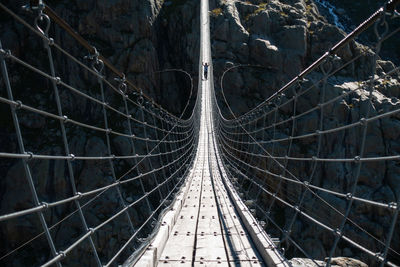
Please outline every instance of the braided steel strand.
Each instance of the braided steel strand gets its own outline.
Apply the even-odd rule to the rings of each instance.
[[[8,74],[5,58],[9,53],[3,50],[1,40],[0,43],[0,62],[2,74],[6,89],[9,100],[13,101],[13,95],[11,85]],[[31,192],[33,202],[35,206],[39,206],[40,204],[36,188],[35,187],[31,172],[31,169],[28,163],[29,159],[22,159],[22,162],[27,181]],[[23,140],[18,117],[17,111],[17,107],[10,106],[13,123],[16,132],[19,150],[20,150],[21,154],[26,154],[25,147]],[[57,256],[56,248],[48,227],[44,216],[43,211],[39,210],[38,215],[39,219],[49,245],[51,253],[53,257]],[[62,266],[59,262],[56,266],[60,267]]]
[[[113,155],[111,149],[110,135],[109,132],[106,132],[105,137],[106,137],[107,151],[108,155],[113,158],[108,159],[109,164],[113,181],[113,183],[117,181],[116,177],[114,164],[113,159],[114,161]],[[103,79],[99,78],[97,80],[99,84],[100,88],[102,103],[106,103],[105,97],[105,93],[104,88]],[[100,76],[103,76],[103,67],[102,69],[98,69],[94,66],[102,61],[98,59],[97,54],[94,59],[92,67],[96,73],[97,72]],[[122,206],[125,208],[126,207],[126,203],[122,195],[121,188],[119,184],[116,188],[117,193]],[[109,126],[107,110],[103,104],[103,112],[104,126],[106,129],[110,129]],[[131,217],[130,216],[128,210],[126,210],[125,213],[131,230],[134,232],[134,228]],[[97,51],[96,48],[95,51]]]
[[[321,69],[324,76],[320,93],[320,97],[319,104],[320,108],[318,132],[324,130],[324,106],[320,104],[325,101],[326,86],[328,81],[328,78],[333,66],[332,62],[330,62],[331,58],[328,57],[325,62],[326,63],[321,65]],[[291,234],[291,230],[303,203],[307,191],[305,188],[300,195],[300,200],[297,205],[297,210],[296,208],[293,216],[287,228],[286,234],[289,235]],[[311,184],[317,169],[318,161],[313,161],[313,165],[311,169],[312,170],[308,180],[308,184]],[[322,145],[322,136],[320,133],[318,136],[317,146],[316,157],[320,156]],[[327,70],[325,67],[327,64]]]
[[[338,229],[335,229],[333,233],[335,234],[335,239],[331,248],[327,262],[326,267],[329,267],[337,246],[339,242],[343,235],[343,230],[345,226],[348,217],[350,213],[353,202],[353,196],[356,191],[358,182],[361,172],[362,162],[356,160],[357,167],[355,176],[355,180],[353,184],[351,192],[349,196],[349,201],[343,218]],[[369,86],[368,105],[366,113],[364,118],[369,118],[371,110],[371,106],[373,106],[372,99],[372,95],[374,90],[374,86],[373,82],[376,72],[378,55],[380,51],[382,43],[382,38],[387,32],[387,28],[382,35],[377,31],[378,24],[381,23],[382,18],[384,21],[386,14],[382,9],[381,15],[381,19],[375,23],[375,33],[378,40],[377,43],[372,62],[373,62],[371,73],[371,77]],[[363,120],[366,122],[361,124],[362,134],[360,148],[359,156],[355,157],[358,158],[363,157],[365,149],[368,125],[368,121]]]

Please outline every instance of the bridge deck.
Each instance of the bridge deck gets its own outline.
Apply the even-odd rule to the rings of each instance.
[[[212,126],[210,122],[210,103],[208,83],[203,83],[202,98],[202,113],[200,125],[199,142],[195,163],[191,171],[186,184],[180,194],[180,211],[175,214],[175,222],[171,224],[172,228],[169,232],[165,245],[159,246],[160,242],[156,241],[152,244],[163,251],[155,253],[161,255],[152,260],[153,264],[149,265],[168,266],[217,266],[265,266],[263,259],[258,252],[241,220],[239,215],[234,206],[223,183],[216,156],[218,152],[214,150],[212,139]],[[145,265],[143,261],[139,261],[139,266]]]
[[[285,260],[274,247],[273,243],[256,221],[239,197],[228,180],[215,142],[214,128],[212,118],[212,102],[213,86],[212,63],[210,48],[210,38],[208,12],[208,1],[201,0],[201,52],[200,61],[210,63],[209,78],[204,80],[203,74],[199,78],[200,99],[201,111],[198,148],[194,164],[186,179],[186,183],[178,194],[173,208],[164,216],[163,223],[157,235],[146,252],[139,260],[136,266],[267,266],[288,266]],[[202,65],[200,64],[198,72],[202,73]]]
[[[169,238],[158,262],[158,266],[176,266],[177,262],[181,266],[199,265],[204,266],[257,266],[264,265],[261,257],[256,250],[230,199],[222,182],[217,163],[211,137],[211,126],[209,122],[209,102],[207,85],[203,91],[202,115],[200,128],[199,147],[196,157],[195,165],[188,183],[188,193],[183,200],[183,204]]]

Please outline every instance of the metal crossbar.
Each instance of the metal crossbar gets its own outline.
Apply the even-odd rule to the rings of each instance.
[[[8,151],[0,151],[0,161],[10,165],[16,162],[22,166],[30,192],[31,200],[11,205],[5,214],[0,214],[0,224],[6,225],[38,215],[38,222],[35,230],[39,234],[16,240],[17,244],[7,243],[0,252],[0,263],[13,262],[13,258],[29,261],[28,257],[19,252],[29,245],[35,250],[36,260],[32,265],[48,266],[68,264],[77,260],[84,260],[86,265],[109,266],[122,263],[131,255],[139,255],[148,245],[160,226],[160,219],[173,201],[176,193],[185,181],[196,156],[200,127],[201,90],[197,92],[196,102],[191,113],[187,116],[193,89],[180,116],[176,116],[165,110],[130,81],[124,75],[52,10],[40,1],[31,1],[29,8],[36,16],[32,25],[23,16],[0,3],[0,8],[23,27],[37,41],[36,45],[46,56],[44,61],[11,52],[12,47],[3,47],[0,39],[0,63],[4,90],[0,90],[0,107],[10,111],[11,119],[4,127],[9,135],[15,136],[18,147]],[[225,71],[221,78],[222,104],[228,108],[230,120],[222,111],[222,106],[211,87],[211,116],[214,132],[210,133],[216,141],[215,162],[209,165],[210,171],[223,165],[231,182],[255,210],[269,235],[279,235],[282,250],[286,248],[288,255],[302,255],[319,264],[304,241],[297,225],[307,223],[320,228],[319,238],[332,241],[324,244],[328,257],[325,264],[330,267],[332,259],[340,254],[338,248],[352,247],[367,263],[392,266],[400,264],[399,244],[391,242],[398,233],[399,198],[385,199],[359,193],[363,172],[369,171],[370,164],[396,164],[400,158],[396,150],[370,151],[368,144],[368,133],[384,121],[399,119],[400,101],[377,91],[376,85],[389,78],[400,82],[400,70],[397,66],[380,77],[376,70],[382,44],[397,34],[400,28],[389,31],[390,18],[399,16],[396,7],[400,0],[391,0],[297,76],[253,109],[240,116],[234,113],[227,100],[223,84],[224,75],[232,69],[253,67],[249,65],[235,66]],[[19,122],[25,119],[27,113],[55,123],[61,142],[56,144],[61,152],[44,152],[23,136],[30,131]],[[40,173],[34,168],[37,161],[64,162],[63,178],[67,181],[62,192],[54,198],[42,189]],[[50,94],[43,96],[46,105],[39,105],[21,93],[22,87],[13,76],[18,70],[43,80]],[[372,55],[370,75],[361,82],[350,81],[353,87],[330,89],[338,83],[334,78],[339,72]],[[332,64],[336,55],[368,29],[374,29],[378,41],[372,49],[366,48],[347,61],[340,59],[340,66]],[[371,207],[388,218],[387,231],[379,235],[366,227],[359,217],[373,215],[357,213],[356,208]],[[73,155],[72,137],[80,134],[102,139],[104,148],[95,155],[84,153]],[[50,27],[58,27],[77,42],[89,55],[84,58],[71,52],[50,36]],[[330,154],[329,138],[336,135],[356,136],[357,144],[349,151],[337,157]],[[53,53],[74,65],[85,77],[85,86],[78,86],[57,70],[57,61]],[[99,116],[84,118],[66,106],[65,95],[74,97],[98,107]],[[328,164],[335,164],[348,169],[348,174],[342,174],[343,186],[339,188],[326,183],[322,175]],[[86,165],[93,164],[105,172],[92,179],[98,180],[94,187],[83,187],[79,173]],[[358,109],[359,117],[331,123],[330,109],[344,102],[350,114],[352,109]],[[60,240],[56,232],[58,228],[64,227],[77,215],[78,229],[69,239]],[[100,236],[112,235],[113,225],[118,225],[119,235],[108,253],[105,249],[112,240],[101,240]],[[112,209],[101,214],[93,214],[90,207],[112,205]],[[393,107],[377,110],[377,97],[384,98]],[[119,151],[113,143],[116,137],[126,141],[125,152]],[[314,125],[305,131],[304,121],[311,115],[316,117]],[[41,135],[42,142],[54,142],[50,132]],[[365,110],[348,103],[355,99],[366,106]],[[42,235],[46,240],[48,249],[34,249],[36,243],[43,247]],[[332,198],[344,201],[345,207],[332,203]],[[300,108],[302,100],[310,103],[306,109]],[[23,191],[26,184],[12,185]],[[285,223],[280,217],[284,207]],[[312,102],[309,98],[309,94],[316,94]],[[93,220],[96,215],[101,215],[101,219]],[[208,78],[214,80],[211,71]]]
[[[88,265],[106,266],[126,260],[121,254],[129,254],[142,248],[158,228],[158,219],[169,206],[182,183],[193,161],[197,143],[198,100],[188,118],[183,118],[187,114],[194,86],[180,116],[175,116],[158,105],[130,82],[113,66],[92,47],[85,61],[67,51],[55,40],[49,36],[50,22],[56,15],[50,8],[40,4],[35,8],[36,18],[33,25],[1,3],[0,8],[22,25],[31,33],[38,37],[38,45],[47,53],[48,63],[44,63],[39,60],[28,62],[0,45],[1,72],[8,97],[0,96],[0,104],[9,107],[13,118],[13,123],[19,146],[19,151],[0,151],[0,158],[7,162],[14,159],[19,161],[23,164],[34,205],[24,204],[24,208],[10,207],[11,212],[0,214],[0,222],[5,223],[26,218],[32,214],[38,214],[43,232],[26,241],[17,239],[16,250],[6,245],[0,260],[9,262],[25,247],[30,246],[45,234],[52,255],[36,255],[41,261],[33,264],[44,266],[56,265],[61,267],[63,262],[68,260],[72,252],[76,254],[77,249],[88,246],[92,259],[86,259]],[[23,136],[25,129],[20,127],[19,119],[24,117],[25,111],[59,123],[64,153],[58,154],[42,153],[38,150],[27,153]],[[65,174],[69,181],[70,195],[55,201],[45,201],[49,197],[37,190],[39,178],[33,166],[35,160],[48,161],[58,160],[66,163],[67,170]],[[13,81],[10,72],[19,67],[25,72],[30,72],[48,81],[54,93],[44,100],[55,104],[56,111],[31,104],[23,104],[24,96],[17,100],[13,96],[13,92],[22,90]],[[100,90],[92,94],[85,88],[79,88],[67,80],[61,80],[57,75],[53,50],[77,66],[80,70],[93,78],[91,86]],[[100,135],[105,141],[105,152],[97,155],[75,155],[71,153],[71,127],[85,131],[92,131],[95,136]],[[70,94],[101,107],[103,124],[96,123],[90,124],[87,119],[81,120],[73,119],[73,111],[66,108],[60,93]],[[99,182],[96,188],[82,188],[75,178],[78,174],[77,165],[90,160],[107,168],[111,178],[110,182]],[[97,236],[108,232],[105,226],[114,224],[117,220],[121,229],[126,225],[128,232],[120,237],[120,241],[114,249],[115,253],[110,258],[100,249],[103,245]],[[116,193],[118,208],[96,225],[88,218],[91,206],[104,204],[104,195],[112,193],[114,189]],[[57,240],[54,235],[55,228],[72,218],[78,213],[81,224],[80,237],[68,240]],[[130,154],[115,155],[113,141],[116,136],[126,139],[130,147]],[[66,216],[49,221],[46,216],[56,208],[65,208]],[[124,121],[126,126],[123,130],[113,130],[110,126],[117,120]],[[146,207],[140,217],[132,217],[135,211],[141,210],[141,206]],[[139,190],[135,192],[127,191],[127,186],[139,185]],[[115,83],[110,82],[116,72]],[[144,149],[137,147],[141,143],[145,145]],[[121,162],[129,165],[121,168]],[[57,16],[56,24],[62,22]],[[65,29],[65,23],[60,26]]]
[[[397,227],[400,202],[394,199],[375,199],[368,195],[359,195],[358,191],[361,172],[369,170],[371,164],[382,163],[386,164],[398,162],[400,155],[395,151],[375,152],[367,149],[367,134],[383,120],[396,119],[400,110],[398,100],[377,92],[376,85],[387,79],[394,79],[400,82],[399,67],[395,67],[382,76],[377,75],[376,69],[382,44],[400,32],[399,27],[389,32],[390,19],[396,11],[393,7],[399,1],[390,1],[305,70],[253,109],[240,116],[234,113],[227,100],[223,83],[225,74],[235,68],[250,68],[259,66],[241,65],[231,67],[222,74],[220,83],[222,99],[222,105],[214,98],[214,115],[217,127],[218,148],[225,166],[229,171],[232,182],[255,207],[261,219],[266,221],[267,230],[270,234],[280,236],[281,243],[286,245],[292,255],[296,255],[296,251],[311,259],[310,248],[306,247],[300,237],[299,228],[293,227],[304,220],[322,228],[320,238],[331,238],[334,242],[323,245],[328,247],[326,265],[329,266],[333,257],[341,255],[337,248],[340,242],[348,243],[339,246],[350,246],[363,253],[360,258],[370,263],[393,266],[400,264],[399,244],[390,242],[400,231]],[[364,82],[356,82],[353,77],[351,88],[329,92],[338,80],[332,79],[340,71],[372,55],[370,76]],[[385,226],[389,229],[387,233],[378,235],[367,228],[358,219],[354,208],[363,205],[385,211],[389,223]],[[348,60],[342,60],[340,65],[332,63],[333,58],[359,35],[370,28],[375,29],[377,41],[372,50],[365,48]],[[332,109],[343,101],[348,102],[352,98],[364,101],[367,108],[360,113],[360,117],[347,121],[339,121],[335,124],[330,123]],[[343,189],[324,183],[321,169],[327,164],[346,164],[346,168],[351,168],[349,180]],[[327,140],[334,135],[359,135],[358,143],[352,153],[341,153],[339,157],[332,157],[329,153]],[[390,108],[376,111],[376,95],[394,101]],[[291,214],[286,212],[286,224],[280,224],[278,215],[284,206],[292,210]],[[345,207],[336,207],[331,201],[333,196],[346,202]],[[310,115],[316,118],[312,128],[302,129]],[[299,101],[306,102],[312,93],[317,100],[310,101],[306,109],[299,107]],[[296,169],[302,166],[307,166],[305,174]],[[222,106],[227,107],[228,115],[222,114]],[[364,242],[359,238],[363,235],[369,242]]]

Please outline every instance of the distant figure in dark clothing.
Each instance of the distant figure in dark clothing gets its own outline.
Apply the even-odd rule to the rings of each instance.
[[[204,63],[203,65],[204,69],[204,80],[207,80],[208,73],[208,69],[209,65],[208,63]]]

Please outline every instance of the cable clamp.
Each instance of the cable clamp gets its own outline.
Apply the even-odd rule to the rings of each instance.
[[[337,229],[333,229],[333,231],[336,236],[340,236],[341,238],[342,234],[342,233],[339,228],[335,228]]]
[[[22,102],[20,100],[16,100],[18,101],[15,101],[15,109],[17,109],[17,110],[22,108]]]
[[[57,254],[61,256],[61,258],[65,258],[66,256],[66,252],[62,251],[59,251]]]
[[[93,70],[103,78],[104,77],[100,75],[104,67],[104,63],[103,61],[99,59],[99,53],[95,47],[93,47],[93,49],[94,53],[84,57],[84,59],[87,59],[92,61],[91,66]]]
[[[74,161],[75,159],[75,155],[73,154],[69,154],[69,159],[70,161]]]
[[[11,57],[11,50],[8,50],[0,49],[0,56],[5,57],[3,58],[7,58]]]
[[[20,7],[26,11],[32,12],[34,10],[38,10],[42,7],[40,6],[44,6],[43,1],[41,0],[31,0],[28,2],[30,3]]]
[[[384,261],[383,253],[381,252],[376,252],[378,253],[374,253],[376,254],[374,255],[376,259],[377,259],[382,262]]]
[[[95,232],[96,231],[92,228],[88,228],[88,230],[90,233],[90,235],[93,235]]]
[[[27,157],[26,160],[31,160],[33,157],[33,153],[31,152],[26,152],[23,154],[28,155],[28,159]]]
[[[42,205],[44,209],[48,209],[49,208],[49,204],[46,202],[41,202],[41,207]]]
[[[53,38],[48,38],[47,41],[49,46],[53,46],[54,44],[55,43]]]
[[[388,204],[388,208],[391,209],[396,210],[400,210],[400,205],[399,205],[395,202],[391,202]]]
[[[68,123],[69,122],[69,118],[65,115],[62,116],[63,120],[63,123]]]
[[[285,230],[287,229],[283,230],[283,234],[286,238],[291,232],[291,230]]]
[[[121,93],[122,93],[123,97],[128,98],[127,91],[126,77],[124,73],[122,73],[122,77],[120,78],[114,78],[115,81],[119,82],[119,84],[118,88]]]
[[[53,77],[53,81],[58,85],[61,84],[61,78],[59,77]]]

